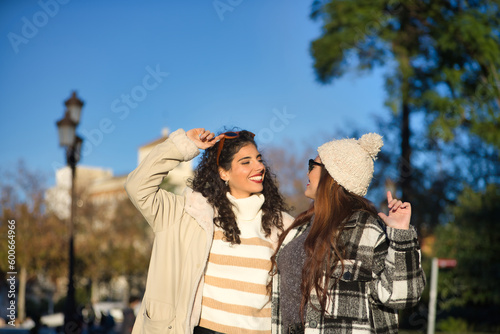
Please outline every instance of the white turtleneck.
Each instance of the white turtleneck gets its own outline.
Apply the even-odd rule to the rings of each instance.
[[[230,334],[267,334],[271,332],[271,307],[267,293],[268,273],[271,266],[270,258],[273,253],[272,244],[261,229],[262,205],[264,201],[264,196],[260,194],[241,199],[237,199],[228,192],[227,196],[233,205],[233,209],[240,232],[241,244],[232,245],[224,239],[223,230],[216,227],[214,234],[214,238],[205,274],[205,281],[203,292],[201,320],[199,325],[220,332]]]

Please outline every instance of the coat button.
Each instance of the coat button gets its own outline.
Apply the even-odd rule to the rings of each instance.
[[[168,326],[168,329],[172,329],[172,326]]]
[[[309,326],[312,328],[316,328],[317,326],[317,322],[315,320],[311,320],[313,321],[310,321]]]
[[[343,276],[343,279],[348,280],[350,280],[352,278],[352,274],[349,272],[345,272]]]

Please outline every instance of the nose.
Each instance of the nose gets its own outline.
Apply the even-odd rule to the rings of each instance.
[[[260,172],[261,171],[265,170],[265,166],[263,162],[259,161],[258,162],[258,163],[256,167],[256,170]]]

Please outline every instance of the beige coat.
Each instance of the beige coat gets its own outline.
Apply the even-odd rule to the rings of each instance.
[[[182,195],[176,195],[159,188],[162,181],[170,171],[183,161],[189,161],[199,154],[199,150],[193,142],[187,138],[184,130],[180,129],[171,134],[167,140],[156,146],[136,169],[128,177],[125,187],[132,202],[143,215],[154,231],[154,240],[144,298],[133,329],[133,334],[162,333],[191,334],[200,319],[203,282],[203,275],[207,262],[213,238],[213,223],[214,209],[201,194],[188,188]],[[289,226],[294,219],[284,212],[283,218],[285,227]],[[273,231],[272,240],[277,241],[277,231]]]

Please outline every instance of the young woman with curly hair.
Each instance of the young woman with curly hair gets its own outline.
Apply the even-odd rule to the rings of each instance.
[[[366,134],[358,140],[352,139],[335,140],[318,147],[318,157],[309,161],[309,183],[304,194],[313,200],[312,206],[297,217],[291,227],[280,236],[278,250],[273,257],[272,284],[273,334],[326,333],[396,333],[398,329],[397,310],[415,305],[419,300],[425,284],[425,278],[420,261],[420,250],[415,229],[410,225],[411,211],[410,203],[398,201],[388,192],[389,216],[377,212],[372,204],[364,198],[373,174],[373,163],[382,145],[382,138],[376,134]]]
[[[211,132],[204,129],[193,129],[186,132],[180,128],[154,149],[128,177],[126,187],[129,197],[151,226],[155,235],[145,294],[140,311],[132,333],[145,333],[212,334],[216,333],[271,334],[271,308],[266,287],[269,281],[270,259],[276,247],[279,234],[294,221],[286,212],[287,208],[277,188],[274,176],[258,151],[253,134],[247,131],[227,132],[216,136]],[[204,152],[190,185],[182,195],[175,195],[159,187],[168,173],[181,162],[190,160],[199,154],[201,148]]]

